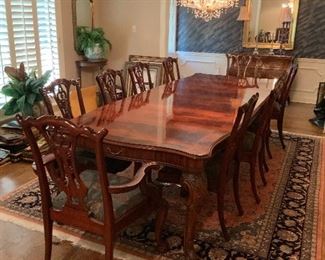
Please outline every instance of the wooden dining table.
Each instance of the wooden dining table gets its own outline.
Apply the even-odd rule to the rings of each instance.
[[[109,132],[104,141],[105,152],[107,156],[139,162],[155,161],[164,166],[171,166],[182,170],[181,184],[188,190],[186,223],[184,233],[184,252],[187,259],[196,258],[193,245],[195,233],[195,226],[199,211],[201,199],[207,194],[207,187],[204,169],[206,163],[214,154],[220,145],[230,134],[236,115],[238,107],[247,102],[252,95],[258,92],[259,98],[255,110],[258,110],[276,84],[278,78],[270,79],[245,79],[243,84],[239,79],[220,75],[194,74],[194,75],[163,85],[154,88],[145,92],[102,106],[75,119],[75,123],[98,129],[106,128]]]

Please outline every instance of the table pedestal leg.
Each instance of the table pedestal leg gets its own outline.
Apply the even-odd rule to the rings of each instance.
[[[202,207],[202,200],[207,194],[207,187],[205,175],[201,173],[194,174],[192,173],[183,173],[181,182],[182,186],[188,191],[187,208],[186,224],[184,232],[184,251],[186,259],[196,259],[198,258],[194,250],[194,238],[195,226],[199,212],[200,207],[200,203]]]

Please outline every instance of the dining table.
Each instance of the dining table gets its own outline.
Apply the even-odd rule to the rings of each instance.
[[[163,166],[170,166],[182,170],[181,185],[187,190],[186,209],[187,209],[184,232],[184,251],[186,259],[196,259],[194,248],[195,226],[203,199],[208,193],[205,173],[204,169],[207,162],[217,151],[219,146],[230,134],[239,107],[248,101],[253,94],[259,93],[259,97],[254,111],[259,109],[276,85],[278,78],[247,78],[243,79],[227,76],[197,73],[195,74],[154,88],[141,93],[97,108],[74,119],[75,124],[91,127],[96,130],[107,129],[108,133],[104,140],[105,154],[110,157],[141,163],[151,161],[157,162]]]

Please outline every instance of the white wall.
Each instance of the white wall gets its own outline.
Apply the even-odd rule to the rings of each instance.
[[[168,6],[168,1],[164,0],[97,0],[95,3],[95,25],[103,28],[107,37],[112,43],[112,50],[108,58],[110,67],[114,69],[122,69],[126,60],[127,61],[130,54],[154,56],[159,56],[163,47],[162,44],[166,44],[164,40],[161,44],[161,37],[167,40],[166,26],[167,18],[163,17],[167,15],[166,10]]]
[[[74,49],[73,29],[72,20],[72,5],[71,0],[56,0],[57,22],[57,26],[58,42],[60,65],[60,71],[61,77],[70,78],[76,78],[77,76],[76,70],[75,61],[81,58],[77,54]]]

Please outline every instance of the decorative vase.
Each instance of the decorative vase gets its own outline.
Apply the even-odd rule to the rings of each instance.
[[[88,60],[101,60],[105,58],[105,51],[99,44],[95,44],[92,48],[87,48],[85,51],[85,55]]]

